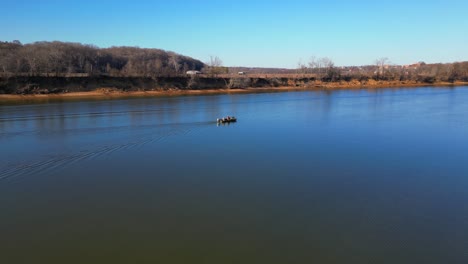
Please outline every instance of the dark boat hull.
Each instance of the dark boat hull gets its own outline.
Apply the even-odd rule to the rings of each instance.
[[[219,123],[230,123],[238,121],[236,120],[225,120],[223,121],[219,121]]]
[[[223,119],[219,119],[218,118],[217,123],[230,123],[237,122],[237,119],[235,118],[225,119],[227,118],[221,118]]]

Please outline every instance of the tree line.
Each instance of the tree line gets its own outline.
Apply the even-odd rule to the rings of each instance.
[[[425,62],[418,62],[411,65],[393,65],[387,57],[376,59],[373,65],[340,67],[336,67],[333,61],[327,57],[320,58],[312,57],[308,63],[304,63],[300,59],[295,73],[302,74],[314,74],[319,79],[323,81],[335,81],[346,80],[344,81],[369,79],[391,81],[419,81],[428,83],[443,82],[468,81],[468,61],[463,62],[445,63],[426,64]]]
[[[428,83],[443,82],[468,81],[468,62],[441,63],[427,64],[423,62],[419,62],[411,65],[403,65],[405,66],[387,64],[383,64],[381,60],[377,60],[377,64],[373,73],[374,79],[387,80],[400,80],[398,81],[414,80]]]
[[[104,75],[120,77],[139,76],[147,77],[172,76],[183,74],[190,70],[199,71],[215,76],[228,73],[231,69],[222,66],[222,61],[216,56],[211,56],[209,61],[205,64],[198,60],[172,52],[159,49],[153,49],[133,47],[119,47],[101,48],[91,45],[55,41],[51,42],[36,42],[29,44],[23,44],[18,41],[6,42],[0,42],[0,76],[81,76]],[[330,58],[311,57],[307,63],[299,62],[296,70],[280,69],[246,69],[252,73],[259,71],[266,73],[285,73],[294,72],[300,74],[313,74],[317,79],[330,82],[343,80],[348,81],[354,79],[360,80],[367,79],[398,81],[414,80],[425,82],[445,82],[468,81],[468,62],[428,64],[421,62],[405,66],[392,64],[388,58],[378,58],[374,64],[365,66],[336,67]]]
[[[123,77],[130,76],[141,76],[150,77],[175,75],[184,73],[189,70],[200,70],[204,67],[204,63],[198,60],[172,52],[159,49],[153,49],[133,47],[121,47],[99,48],[93,45],[89,45],[78,43],[72,43],[55,41],[51,42],[37,42],[29,44],[23,44],[18,41],[11,42],[0,42],[0,71],[3,75],[52,76],[106,75]]]

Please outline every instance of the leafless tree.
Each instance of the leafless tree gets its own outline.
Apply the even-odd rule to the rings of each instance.
[[[178,56],[175,54],[171,54],[169,58],[169,62],[170,64],[173,68],[176,74],[179,73],[179,69],[180,70],[182,65],[180,64]]]
[[[308,63],[309,68],[312,70],[313,73],[315,68],[316,70],[317,65],[316,58],[315,56],[311,56]]]
[[[302,62],[302,58],[301,60],[300,58],[297,64],[297,73],[300,74],[306,74],[308,69],[306,65]]]
[[[326,75],[327,74],[329,70],[333,68],[334,67],[334,63],[330,58],[326,57],[322,58],[321,59],[322,63],[321,63],[323,66],[325,70]]]
[[[222,60],[217,56],[210,56],[209,66],[212,67],[221,67],[223,64]]]
[[[224,67],[223,68],[223,63],[221,59],[217,56],[210,56],[210,58],[209,62],[205,63],[208,65],[208,72],[213,75],[216,76],[219,74],[228,72],[228,69]]]
[[[386,57],[382,57],[380,58],[375,60],[375,64],[377,67],[377,72],[379,75],[383,75],[385,70],[385,66],[390,63],[388,58]]]
[[[318,58],[314,56],[312,56],[309,61],[309,67],[312,68],[314,73],[316,73],[318,78],[321,79],[325,76],[323,75],[328,75],[330,72],[334,67],[334,63],[333,62],[330,58],[326,57]]]

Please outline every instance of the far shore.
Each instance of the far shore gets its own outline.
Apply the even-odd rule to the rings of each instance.
[[[379,89],[382,88],[401,88],[420,87],[424,86],[429,87],[446,87],[463,86],[468,85],[468,82],[456,82],[452,83],[446,82],[440,82],[431,84],[414,82],[378,82],[367,85],[356,85],[352,83],[341,82],[343,83],[322,83],[318,85],[311,86],[295,87],[288,86],[282,87],[241,88],[243,89],[231,88],[190,90],[184,89],[155,90],[139,91],[124,91],[112,88],[100,88],[93,91],[85,92],[74,92],[51,94],[0,94],[0,103],[17,102],[31,102],[72,100],[91,99],[99,100],[140,97],[161,97],[180,96],[203,95],[231,94],[252,93],[275,92],[304,91],[337,90]]]

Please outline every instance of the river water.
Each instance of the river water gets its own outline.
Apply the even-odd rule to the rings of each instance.
[[[468,87],[414,88],[322,91],[146,98],[118,100],[61,102],[21,105],[0,105],[0,263],[334,263],[468,263]],[[217,126],[215,119],[225,115],[236,115],[238,123]]]

